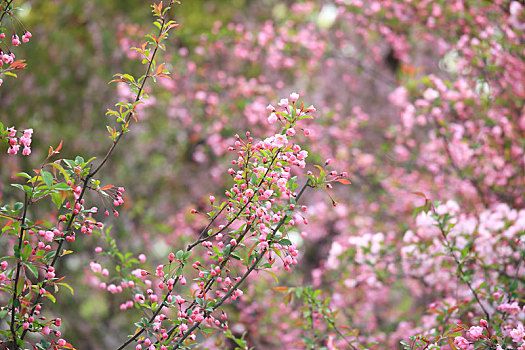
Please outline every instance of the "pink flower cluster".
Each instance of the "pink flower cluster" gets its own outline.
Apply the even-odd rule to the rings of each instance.
[[[23,35],[21,41],[17,34],[13,34],[11,42],[15,47],[21,45],[22,42],[25,43],[29,42],[29,40],[32,36],[32,34],[28,31],[26,31]],[[0,51],[0,68],[4,63],[6,64],[10,64],[14,62],[15,57],[14,53],[10,52],[5,52],[1,50]],[[5,34],[4,33],[0,33],[0,39],[4,39],[5,38]]]
[[[31,150],[30,146],[32,139],[33,129],[27,129],[23,131],[23,135],[18,138],[16,136],[17,130],[13,127],[7,129],[8,132],[9,142],[8,154],[14,155],[18,153],[21,145],[23,146],[22,154],[26,156],[31,154]]]
[[[14,53],[7,53],[0,51],[0,67],[3,66],[4,62],[6,64],[10,64],[14,62],[15,57]]]

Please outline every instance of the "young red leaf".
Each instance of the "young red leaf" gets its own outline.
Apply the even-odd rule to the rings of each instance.
[[[351,184],[351,181],[347,179],[337,179],[336,181],[343,184],[347,185]]]

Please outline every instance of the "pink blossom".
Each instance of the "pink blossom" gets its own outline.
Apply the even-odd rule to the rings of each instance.
[[[458,336],[454,338],[454,343],[459,349],[463,350],[467,350],[474,349],[473,345],[471,345],[469,341],[463,337],[459,336]]]
[[[517,328],[513,329],[510,331],[510,335],[515,343],[520,343],[523,339],[525,335],[524,328],[522,324],[519,324]]]
[[[54,233],[51,231],[46,231],[44,237],[44,241],[47,242],[51,242],[54,238]]]
[[[275,123],[278,119],[276,114],[272,112],[268,118],[269,125],[270,124],[271,124]]]
[[[510,304],[508,303],[503,303],[498,306],[498,310],[500,311],[509,313],[513,315],[517,315],[521,310],[517,302],[516,301]]]
[[[16,155],[18,153],[20,146],[21,145],[14,145],[8,148],[8,154],[12,155]]]
[[[25,131],[24,129],[23,135],[20,139],[20,141],[23,145],[28,146],[31,144],[31,140],[33,132],[33,129],[26,129]]]
[[[306,159],[308,156],[308,151],[304,150],[302,150],[298,153],[297,158],[297,159],[302,160]]]
[[[290,99],[292,102],[296,102],[299,98],[299,94],[294,92],[290,94]]]
[[[42,331],[41,331],[43,335],[49,335],[51,332],[50,328],[48,326],[44,326],[42,329]]]
[[[432,101],[438,98],[439,97],[439,93],[437,90],[430,88],[428,88],[423,92],[423,96],[426,100],[431,101]]]
[[[403,107],[407,103],[408,93],[407,89],[403,86],[401,86],[397,88],[388,96],[390,102],[394,105],[399,107]]]
[[[467,333],[469,336],[475,340],[478,340],[483,334],[483,328],[479,326],[472,326],[468,331]]]
[[[521,13],[522,9],[522,5],[517,1],[513,1],[510,3],[509,10],[511,16],[516,17]]]
[[[274,143],[278,148],[282,147],[288,143],[288,140],[286,136],[281,134],[276,134],[274,137]]]
[[[102,269],[101,265],[98,263],[94,262],[90,262],[90,267],[92,271],[96,273],[100,273]]]
[[[16,35],[13,35],[12,40],[12,44],[15,46],[19,46],[21,43],[19,39],[18,35],[14,34]]]

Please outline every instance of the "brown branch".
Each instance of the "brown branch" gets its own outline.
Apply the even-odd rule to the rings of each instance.
[[[116,138],[100,164],[83,179],[83,185],[81,193],[76,202],[79,203],[83,198],[90,181],[93,176],[100,171],[100,170],[106,163],[116,147],[124,133],[122,131],[117,138]],[[159,48],[158,42],[151,56],[143,81],[135,99],[135,103],[139,101],[153,64],[154,60]],[[60,256],[59,253],[66,239],[61,239],[56,249],[56,253],[50,265],[48,266],[54,266]],[[65,231],[66,235],[71,229],[74,221],[77,215],[73,213],[70,218],[66,227]],[[29,315],[33,315],[41,298],[39,293],[33,303],[32,309]],[[159,31],[159,38],[165,28],[166,19],[163,15],[161,27]],[[124,125],[127,125],[134,113],[131,110],[126,116],[124,123]],[[28,330],[24,330],[20,338],[23,340]],[[42,283],[42,288],[46,288],[48,282],[44,280]]]
[[[256,268],[268,250],[276,233],[284,223],[288,217],[286,214],[279,222],[272,232],[269,241],[269,247],[262,249],[258,256],[252,264],[248,269],[232,288],[220,299],[218,303],[213,306],[211,311],[205,312],[204,320],[205,319],[210,316],[212,312],[219,308],[235,291]],[[192,328],[189,328],[177,342],[172,349],[178,349],[187,337],[196,329],[200,326],[202,322],[198,321],[193,323]],[[306,188],[310,186],[310,180],[308,179],[301,189],[299,193],[296,197],[297,201],[301,197],[304,192]],[[176,330],[178,326],[174,326],[168,331],[168,335],[171,335]]]

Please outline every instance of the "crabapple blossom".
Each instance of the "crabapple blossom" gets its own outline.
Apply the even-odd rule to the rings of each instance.
[[[277,115],[276,114],[272,112],[268,118],[268,123],[272,124],[276,122],[278,119]]]

